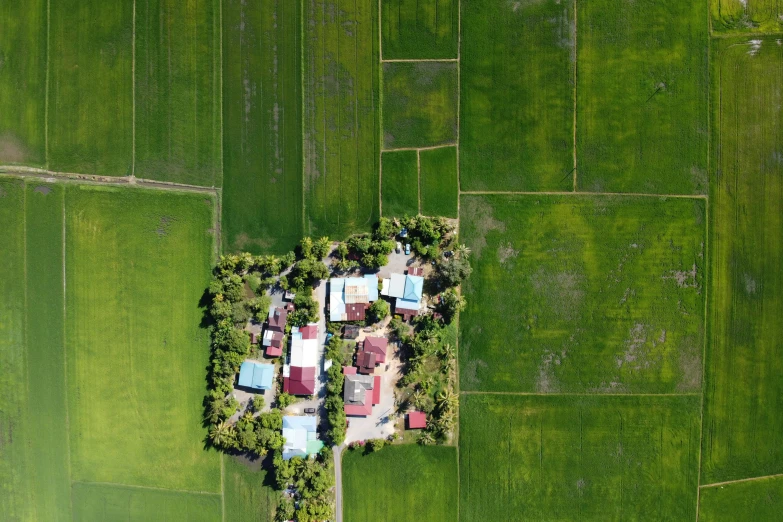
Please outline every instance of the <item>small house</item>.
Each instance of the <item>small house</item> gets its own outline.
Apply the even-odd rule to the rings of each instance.
[[[283,459],[288,460],[296,456],[305,458],[316,454],[323,448],[324,444],[317,436],[317,418],[314,416],[283,416],[282,436],[286,439],[283,448]]]
[[[270,364],[266,364],[250,361],[246,361],[241,364],[238,383],[239,387],[261,390],[267,390],[272,389],[274,372],[274,366]]]

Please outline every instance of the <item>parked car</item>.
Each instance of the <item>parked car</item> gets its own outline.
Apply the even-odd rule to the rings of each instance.
[[[406,255],[410,255],[411,251],[411,247],[410,244],[406,244],[405,247],[405,253]]]
[[[396,242],[396,253],[401,253],[402,249],[402,245],[400,241]]]
[[[312,414],[316,413],[316,409],[311,407],[312,408],[306,408],[305,407],[304,412],[308,414]]]

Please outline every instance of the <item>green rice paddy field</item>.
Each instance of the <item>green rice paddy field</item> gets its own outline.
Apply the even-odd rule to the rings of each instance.
[[[705,522],[727,522],[739,520],[750,522],[762,522],[778,520],[783,509],[783,475],[775,478],[770,478],[706,488],[702,488],[700,493],[699,520]]]
[[[459,20],[459,0],[381,0],[382,40],[383,59],[455,59],[458,55]]]
[[[269,483],[272,475],[262,470],[257,471],[250,468],[246,462],[242,462],[232,457],[223,457],[224,473],[224,490],[225,520],[234,522],[272,522],[278,494]]]
[[[457,147],[440,147],[442,148],[420,150],[420,187],[421,213],[426,215],[456,218],[458,213],[459,181],[457,161]]]
[[[132,520],[170,520],[176,505],[188,505],[193,513],[220,513],[220,466],[218,454],[203,450],[204,431],[200,427],[203,374],[208,354],[208,339],[200,324],[199,298],[207,283],[214,254],[214,198],[205,195],[69,184],[53,184],[0,176],[0,232],[4,246],[0,301],[0,354],[4,369],[0,385],[0,475],[3,485],[0,506],[5,517],[12,520],[110,520],[123,513]],[[196,507],[203,501],[211,507]]]
[[[380,92],[378,18],[378,4],[371,2],[342,2],[338,0],[304,0],[303,22],[304,96],[303,105],[305,213],[305,233],[316,236],[327,235],[338,237],[369,229],[379,216],[379,208]]]
[[[704,194],[707,188],[707,169],[708,22],[705,13],[706,6],[702,0],[644,0],[618,3],[610,0],[586,0],[579,2],[578,19],[577,152],[577,189],[596,192],[636,192],[666,194]]]
[[[654,393],[700,392],[702,377],[702,353],[704,344],[705,200],[696,199],[596,196],[487,195],[462,197],[460,215],[462,240],[471,248],[474,273],[463,290],[469,303],[460,320],[460,365],[462,389],[505,392],[575,392]]]
[[[344,508],[344,521],[386,521],[405,522],[424,521],[433,522],[457,520],[457,453],[454,447],[407,445],[395,445],[384,448],[379,452],[366,455],[361,450],[347,451],[343,457]]]
[[[223,54],[224,130],[223,247],[230,251],[239,251],[285,253],[296,245],[303,232],[301,37],[299,33],[302,9],[300,3],[283,0],[250,3],[228,0],[223,4]]]
[[[705,404],[702,483],[709,483],[783,473],[783,323],[783,273],[780,268],[783,261],[783,165],[780,145],[783,132],[783,50],[775,38],[762,38],[751,42],[745,39],[722,40],[714,46],[712,114],[716,131],[713,136],[713,183],[711,187],[711,275]]]
[[[700,424],[699,419],[700,398],[696,396],[649,397],[462,395],[460,420],[460,521],[504,520],[694,520],[696,515]]]
[[[783,19],[781,19],[783,8],[778,0],[710,0],[709,4],[712,21],[712,30],[717,33],[726,32],[744,33],[781,31],[783,27]]]
[[[382,212],[384,216],[391,217],[414,216],[419,213],[419,183],[418,152],[413,150],[385,152],[382,155],[383,183],[381,188],[382,198]]]

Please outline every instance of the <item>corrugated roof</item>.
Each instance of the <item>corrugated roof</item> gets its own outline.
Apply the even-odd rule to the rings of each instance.
[[[250,361],[244,361],[240,368],[240,373],[238,381],[238,385],[243,387],[266,390],[272,388],[274,368],[273,365],[257,363]]]
[[[389,286],[388,291],[388,296],[396,298],[403,298],[405,289],[405,284],[406,276],[402,274],[393,273],[391,274]]]
[[[366,274],[364,277],[366,281],[368,294],[368,302],[375,302],[378,298],[378,277],[373,274]]]
[[[403,300],[420,301],[423,293],[423,284],[424,280],[422,276],[406,275],[405,286]]]
[[[395,305],[395,313],[404,313],[400,310],[405,310],[409,311],[408,313],[414,312],[418,313],[420,306],[419,301],[414,301],[402,299],[397,299]]]

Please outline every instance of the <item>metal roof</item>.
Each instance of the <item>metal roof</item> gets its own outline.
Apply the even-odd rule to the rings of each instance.
[[[414,301],[419,301],[422,299],[424,278],[420,276],[407,275],[406,278],[403,299]]]
[[[390,297],[401,298],[404,296],[406,276],[402,274],[392,273],[390,279],[390,284],[388,290],[388,294]]]

